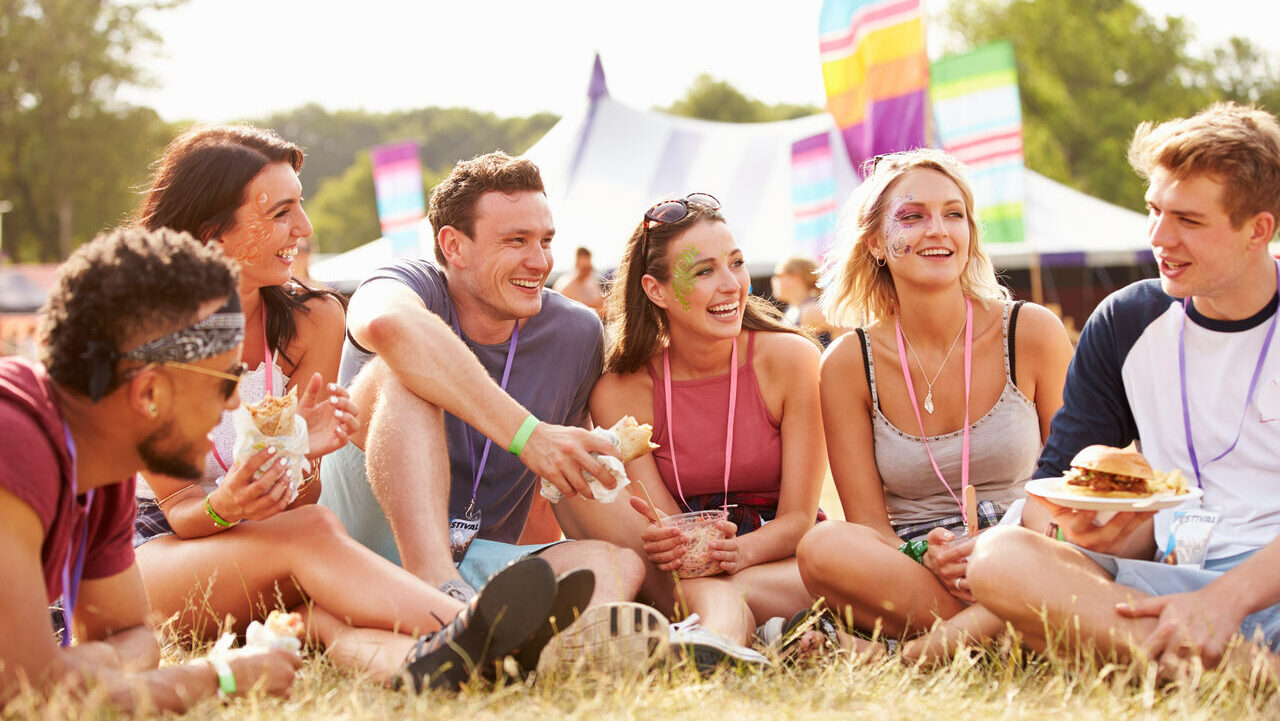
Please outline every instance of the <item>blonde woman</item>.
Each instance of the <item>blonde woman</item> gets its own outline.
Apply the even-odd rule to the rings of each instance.
[[[825,270],[824,308],[834,323],[858,328],[832,345],[823,359],[820,383],[824,425],[832,470],[847,522],[825,522],[808,533],[798,549],[799,568],[809,590],[866,633],[880,628],[889,637],[911,637],[926,631],[939,619],[955,619],[934,641],[987,634],[994,617],[980,608],[959,616],[973,601],[964,573],[973,538],[960,539],[968,509],[983,528],[996,522],[1009,504],[1022,496],[1058,407],[1072,348],[1059,318],[1040,306],[1011,302],[981,246],[972,193],[958,162],[942,151],[923,149],[881,157],[851,200],[855,228],[843,251],[833,253]],[[966,486],[975,489],[974,509],[964,502]],[[914,643],[905,650],[911,656],[925,649]]]

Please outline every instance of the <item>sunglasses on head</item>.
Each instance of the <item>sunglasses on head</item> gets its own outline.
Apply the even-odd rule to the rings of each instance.
[[[695,192],[688,195],[684,198],[670,200],[658,203],[647,210],[644,216],[644,224],[640,257],[643,261],[647,254],[648,231],[651,223],[667,224],[678,222],[688,216],[690,203],[712,210],[719,210],[721,206],[720,202],[713,196],[707,193]]]

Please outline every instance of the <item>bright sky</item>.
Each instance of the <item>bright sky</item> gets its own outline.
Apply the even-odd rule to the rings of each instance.
[[[649,0],[625,3],[599,0],[427,0],[191,0],[185,7],[153,14],[150,21],[164,41],[158,55],[144,61],[157,87],[126,90],[123,99],[153,107],[167,120],[218,121],[262,116],[314,102],[330,109],[395,110],[437,105],[470,107],[508,116],[547,110],[563,115],[583,99],[594,51],[601,52],[611,94],[634,107],[666,105],[683,94],[697,74],[707,72],[766,102],[823,103],[823,90],[815,34],[820,0]],[[1280,4],[1265,0],[1140,0],[1154,15],[1179,14],[1192,20],[1202,41],[1212,44],[1241,33],[1275,53],[1280,43],[1269,31],[1280,26]],[[925,0],[927,9],[945,7],[945,0]],[[931,37],[931,53],[941,50],[941,37]]]

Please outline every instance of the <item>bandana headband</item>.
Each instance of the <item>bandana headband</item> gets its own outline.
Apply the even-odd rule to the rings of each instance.
[[[91,364],[89,395],[95,402],[105,395],[110,386],[115,364],[120,360],[130,360],[147,363],[172,361],[188,363],[206,359],[232,350],[242,342],[244,337],[244,319],[237,294],[232,294],[228,302],[214,313],[195,324],[147,342],[126,353],[120,353],[108,342],[90,341],[82,357]]]

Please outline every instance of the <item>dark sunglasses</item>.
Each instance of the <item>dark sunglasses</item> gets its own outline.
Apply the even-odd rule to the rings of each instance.
[[[247,371],[248,367],[246,363],[240,362],[228,372],[198,366],[175,361],[156,361],[127,374],[124,378],[129,378],[153,367],[162,366],[184,370],[221,379],[222,383],[220,389],[224,399],[230,398],[237,389],[243,374]]]
[[[719,210],[721,206],[720,201],[708,193],[696,192],[688,195],[684,198],[665,201],[654,205],[645,212],[641,247],[639,257],[643,263],[647,255],[648,234],[650,223],[668,224],[678,222],[688,216],[690,203],[712,210]]]

